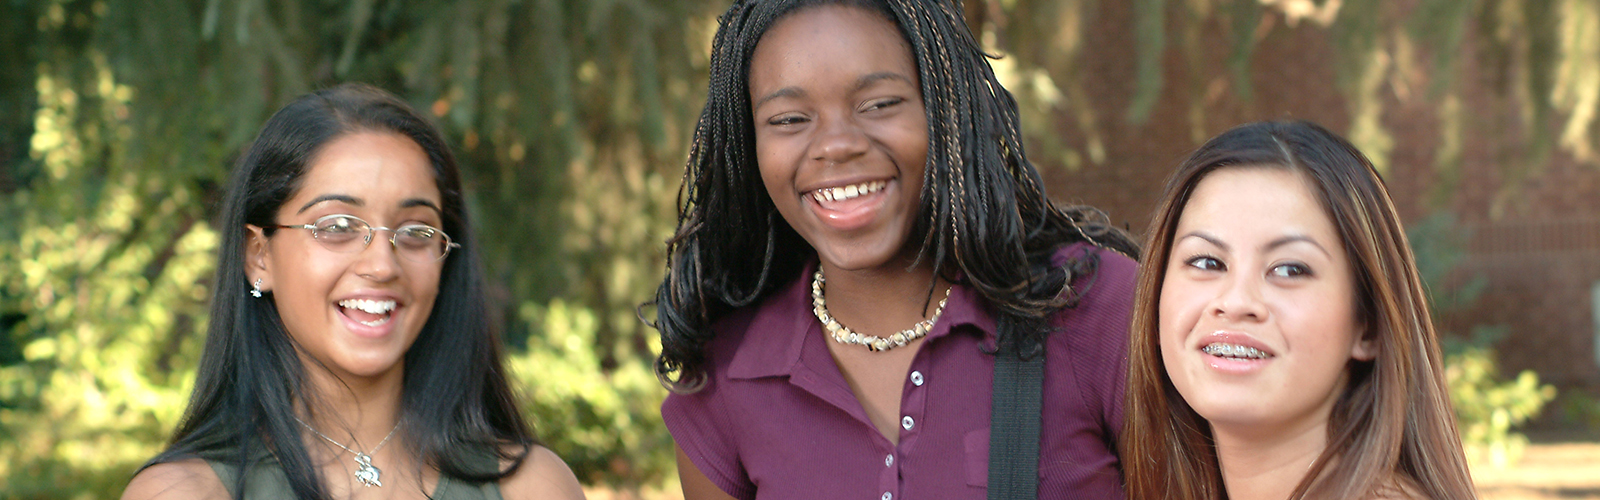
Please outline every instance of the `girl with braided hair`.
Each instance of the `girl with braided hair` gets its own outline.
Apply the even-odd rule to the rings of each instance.
[[[1092,207],[1057,208],[1044,194],[1039,175],[1023,153],[1015,102],[998,81],[955,4],[948,0],[737,0],[722,18],[712,51],[708,99],[697,127],[682,190],[678,233],[668,242],[669,268],[653,302],[663,350],[655,370],[673,393],[662,406],[663,417],[679,448],[678,461],[686,498],[983,498],[1008,489],[1010,479],[991,484],[991,407],[999,358],[1036,363],[1037,475],[1032,453],[996,445],[997,461],[1017,455],[1023,479],[1041,497],[1121,498],[1122,478],[1115,446],[1120,430],[1124,340],[1133,286],[1135,245]]]

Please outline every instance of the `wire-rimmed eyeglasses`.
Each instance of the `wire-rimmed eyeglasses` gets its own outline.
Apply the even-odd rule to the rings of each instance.
[[[339,253],[357,253],[369,246],[376,231],[389,231],[392,235],[388,240],[394,247],[397,254],[409,261],[421,263],[431,263],[439,261],[448,255],[452,248],[460,248],[459,244],[452,242],[447,234],[435,227],[423,224],[412,224],[393,229],[373,226],[358,217],[342,214],[334,214],[319,218],[313,224],[295,225],[279,225],[274,227],[292,229],[306,229],[312,231],[313,239],[329,250]]]

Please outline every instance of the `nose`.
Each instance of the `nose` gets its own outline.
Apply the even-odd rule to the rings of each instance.
[[[1268,316],[1268,310],[1261,294],[1260,279],[1247,273],[1236,273],[1227,280],[1226,287],[1213,302],[1210,313],[1231,322],[1258,322],[1266,320]]]
[[[813,146],[813,159],[834,163],[845,163],[865,154],[870,147],[870,140],[857,122],[847,116],[830,117],[820,117],[819,130]]]
[[[359,254],[352,268],[357,275],[370,280],[380,282],[386,282],[394,280],[400,272],[399,257],[395,246],[390,238],[388,233],[380,229],[373,231],[372,240]]]

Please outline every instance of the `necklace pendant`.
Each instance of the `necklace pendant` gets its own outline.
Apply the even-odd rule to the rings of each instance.
[[[363,485],[368,487],[377,486],[382,487],[380,480],[381,470],[372,465],[370,456],[363,453],[357,453],[354,459],[358,463],[358,468],[354,475]]]

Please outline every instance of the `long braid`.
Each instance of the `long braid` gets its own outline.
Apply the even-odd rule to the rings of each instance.
[[[654,367],[664,384],[674,391],[693,392],[703,384],[704,345],[712,339],[711,323],[731,310],[751,305],[784,281],[772,276],[792,276],[815,252],[781,217],[764,189],[757,162],[748,88],[749,61],[761,37],[775,21],[797,10],[823,4],[847,4],[883,14],[897,25],[911,47],[922,86],[929,140],[921,208],[910,244],[920,242],[917,262],[930,264],[937,275],[952,278],[958,270],[963,282],[979,291],[995,307],[1000,340],[1037,353],[1049,331],[1048,315],[1073,304],[1087,285],[1071,290],[1074,278],[1094,272],[1094,259],[1073,259],[1064,267],[1051,266],[1051,257],[1060,246],[1083,240],[1131,256],[1138,252],[1128,235],[1106,223],[1104,215],[1091,207],[1057,208],[1044,194],[1041,177],[1024,154],[1015,99],[1000,84],[979,45],[969,32],[961,9],[949,0],[737,0],[720,19],[712,50],[706,105],[697,124],[681,192],[677,233],[668,242],[667,273],[654,299],[663,349]]]

